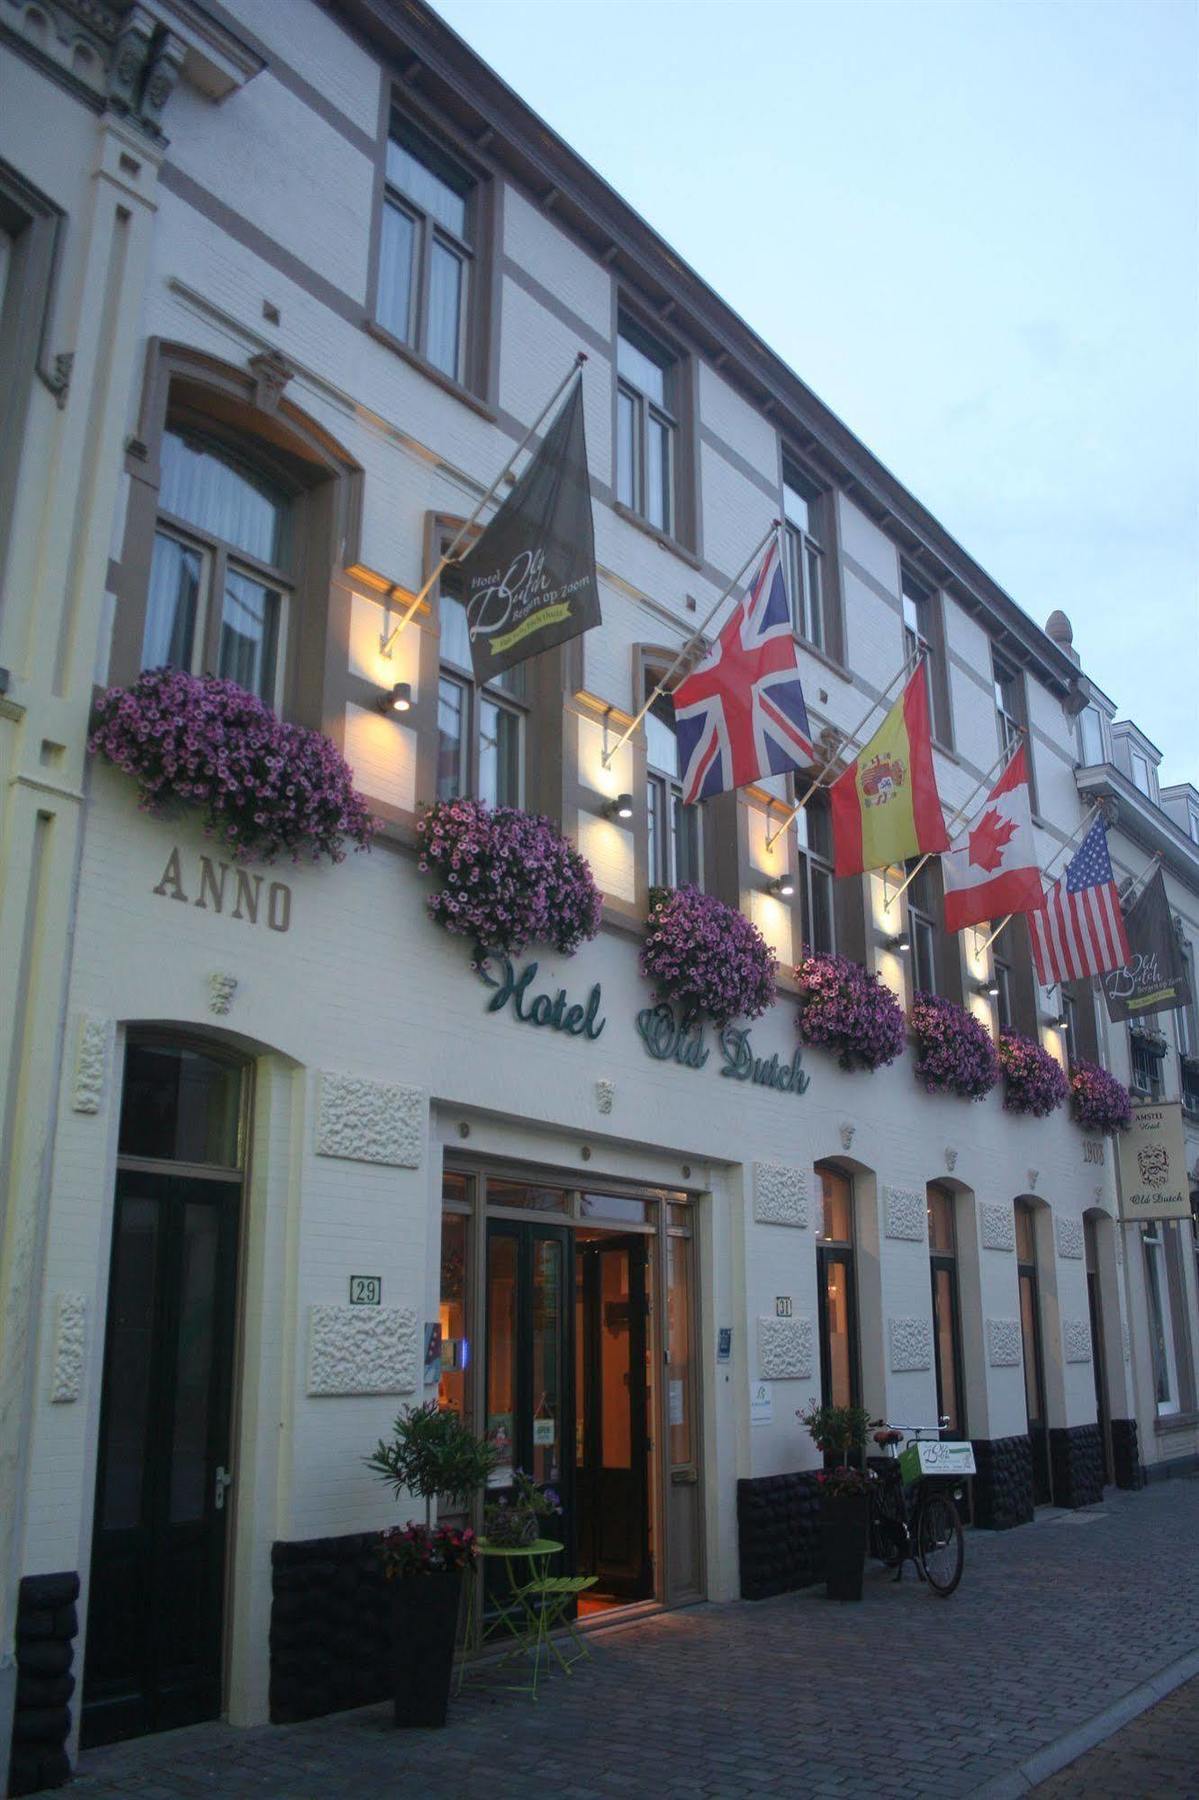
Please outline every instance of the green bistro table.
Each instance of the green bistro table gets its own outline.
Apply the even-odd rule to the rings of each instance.
[[[529,1692],[536,1700],[543,1652],[551,1652],[566,1675],[579,1657],[590,1654],[586,1645],[564,1615],[572,1600],[596,1584],[596,1576],[554,1576],[549,1573],[551,1560],[563,1552],[563,1544],[541,1537],[524,1546],[497,1546],[480,1537],[476,1545],[480,1565],[491,1559],[504,1562],[509,1591],[494,1596],[496,1610],[490,1620],[484,1617],[485,1592],[482,1571],[477,1574],[479,1591],[474,1595],[465,1653],[477,1655],[491,1639],[505,1633],[513,1641],[500,1657],[501,1662],[526,1654],[533,1660],[532,1679],[527,1682],[505,1684],[518,1691]],[[578,1648],[568,1659],[551,1634],[559,1622],[565,1624],[570,1639]],[[459,1692],[466,1669],[466,1655],[459,1667]]]

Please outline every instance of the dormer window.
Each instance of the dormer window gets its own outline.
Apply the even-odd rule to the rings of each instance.
[[[1155,798],[1153,770],[1149,759],[1141,752],[1135,749],[1130,749],[1130,764],[1133,783],[1141,793],[1152,802]]]
[[[1102,717],[1097,706],[1087,705],[1079,716],[1078,725],[1081,761],[1084,766],[1095,766],[1107,761]]]

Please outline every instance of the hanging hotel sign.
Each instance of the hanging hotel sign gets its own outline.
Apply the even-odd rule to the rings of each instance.
[[[765,1058],[754,1056],[748,1029],[727,1025],[716,1033],[716,1045],[721,1056],[720,1076],[750,1083],[780,1092],[801,1095],[807,1091],[810,1079],[802,1067],[802,1047],[797,1045],[790,1062],[781,1062],[776,1052]],[[671,1005],[661,1002],[638,1013],[636,1023],[645,1049],[654,1060],[673,1061],[697,1071],[707,1064],[711,1052],[706,1040],[706,1026],[702,1021],[693,1023],[682,1019]]]
[[[1110,1020],[1118,1022],[1189,1006],[1192,1002],[1189,979],[1180,943],[1172,927],[1169,903],[1160,868],[1141,893],[1124,921],[1132,956],[1128,963],[1100,977]]]
[[[1180,1103],[1132,1105],[1132,1127],[1118,1138],[1118,1159],[1121,1219],[1128,1221],[1190,1217],[1189,1189]]]

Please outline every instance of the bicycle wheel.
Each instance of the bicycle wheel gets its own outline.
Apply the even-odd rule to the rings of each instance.
[[[916,1523],[916,1550],[920,1565],[932,1591],[942,1597],[948,1597],[956,1588],[960,1580],[964,1563],[964,1546],[962,1526],[955,1503],[946,1493],[931,1493],[921,1501]]]

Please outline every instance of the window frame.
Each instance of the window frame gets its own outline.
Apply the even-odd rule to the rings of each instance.
[[[1130,1087],[1135,1096],[1160,1103],[1164,1094],[1164,1053],[1129,1027],[1129,1049]],[[1138,1079],[1139,1070],[1148,1076],[1148,1083]]]
[[[838,890],[832,854],[832,820],[827,795],[814,792],[796,815],[794,835],[797,864],[796,896],[800,909],[800,948],[836,954],[839,939],[837,898]],[[827,884],[827,914],[830,926],[831,944],[817,944],[810,929],[815,916],[813,901],[814,883],[818,879]],[[823,814],[827,823],[830,854],[826,857],[812,847],[807,815],[814,806]],[[793,776],[792,785],[799,785]]]
[[[832,1265],[844,1269],[846,1281],[846,1325],[848,1340],[848,1405],[860,1405],[862,1388],[859,1308],[856,1263],[856,1194],[853,1174],[829,1162],[815,1164],[815,1172],[820,1182],[820,1192],[817,1203],[821,1209],[817,1237],[817,1304],[822,1402],[827,1405],[836,1404],[831,1389],[832,1361],[828,1314],[827,1275]],[[846,1240],[825,1238],[823,1227],[823,1182],[827,1174],[846,1184],[851,1236]]]
[[[1080,766],[1087,767],[1101,765],[1110,761],[1105,718],[1100,708],[1092,701],[1079,712],[1077,725]],[[1095,721],[1098,743],[1099,755],[1095,764],[1089,760],[1086,741],[1086,718],[1091,714]]]
[[[11,247],[0,304],[0,518],[13,526],[8,553],[16,534],[16,511],[26,427],[36,378],[64,407],[69,385],[69,358],[60,358],[49,368],[51,332],[58,294],[61,253],[69,215],[4,159],[0,157],[0,225],[10,237]],[[0,563],[0,586],[6,571]]]
[[[825,655],[829,655],[828,582],[827,575],[829,563],[823,538],[813,530],[813,508],[817,509],[818,516],[815,522],[818,526],[826,522],[825,493],[785,455],[783,462],[781,493],[781,512],[793,630],[797,637]],[[787,499],[789,491],[802,500],[807,514],[807,525],[802,525],[788,514]],[[814,566],[817,572],[817,593],[812,595],[809,571]]]
[[[467,387],[470,364],[470,342],[477,310],[475,292],[478,281],[479,181],[477,173],[410,117],[392,96],[383,147],[377,250],[371,290],[372,319],[378,328],[438,376],[458,387]],[[462,270],[458,314],[457,353],[454,371],[443,369],[429,354],[430,300],[434,246],[439,243],[453,255]],[[413,277],[409,298],[407,330],[401,333],[383,315],[381,291],[385,218],[388,207],[407,217],[414,227]],[[436,217],[420,201],[393,182],[388,175],[388,145],[401,143],[410,155],[446,187],[459,192],[464,204],[464,234],[460,236]]]
[[[931,1222],[929,1232],[929,1249],[934,1372],[936,1385],[938,1421],[945,1415],[940,1333],[938,1327],[937,1275],[940,1271],[949,1275],[950,1349],[957,1415],[944,1430],[951,1440],[968,1437],[964,1353],[960,1297],[956,1194],[941,1183],[929,1183],[926,1191],[930,1222],[932,1217],[934,1195],[947,1202],[951,1246],[934,1248]]]
[[[1179,1358],[1178,1327],[1174,1314],[1174,1298],[1170,1276],[1168,1227],[1173,1221],[1145,1221],[1141,1226],[1146,1302],[1146,1315],[1150,1339],[1150,1366],[1153,1378],[1155,1415],[1159,1420],[1178,1416],[1182,1411],[1182,1390],[1184,1370]],[[1169,1391],[1164,1399],[1159,1396],[1160,1379],[1164,1371]]]
[[[496,798],[485,802],[490,805],[524,806],[527,782],[529,723],[532,705],[528,692],[528,673],[524,665],[517,665],[521,675],[521,692],[502,686],[504,676],[484,684],[477,684],[471,667],[460,663],[445,653],[441,611],[447,599],[460,606],[456,596],[438,592],[437,680],[435,693],[434,752],[434,793],[436,798],[482,798],[480,776],[482,757],[482,715],[484,706],[489,704],[518,720],[516,796],[501,799],[498,788]],[[442,795],[439,770],[441,749],[440,704],[442,683],[452,683],[463,695],[464,730],[460,742],[460,762],[465,762],[466,782],[457,795]]]
[[[951,697],[948,672],[941,590],[911,567],[903,556],[899,558],[901,618],[905,655],[910,656],[917,646],[925,648],[924,668],[931,732],[934,742],[952,753],[954,741]]]
[[[613,371],[615,387],[615,428],[613,442],[613,492],[619,506],[639,519],[649,530],[680,542],[680,449],[682,434],[680,392],[684,378],[683,358],[621,305],[617,315]],[[653,520],[648,509],[649,432],[652,424],[664,430],[666,447],[664,504],[665,522]],[[664,402],[660,403],[645,392],[620,365],[620,339],[662,370]],[[625,498],[621,454],[620,410],[622,397],[631,406],[633,419],[631,487],[632,499]]]
[[[992,645],[991,651],[992,673],[992,685],[998,732],[998,745],[1005,758],[1010,759],[1025,735],[1026,724],[1022,677],[1019,668],[1005,659]]]
[[[646,853],[647,886],[651,890],[658,887],[675,888],[688,883],[705,892],[704,857],[705,850],[702,809],[698,804],[686,807],[682,799],[683,779],[651,761],[649,731],[645,733]],[[676,809],[692,814],[694,821],[694,872],[686,878],[680,878],[677,851]],[[643,701],[660,680],[662,671],[646,663],[642,670]],[[671,706],[669,696],[661,696],[655,705]],[[669,878],[662,874],[669,869]]]

